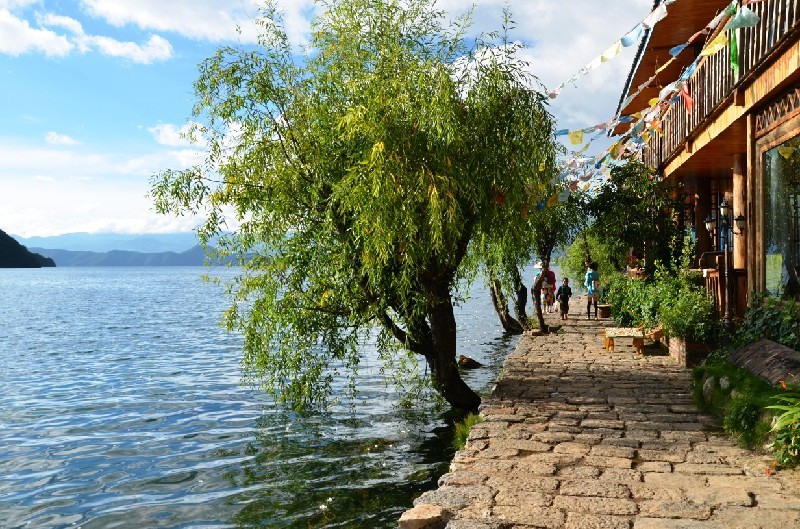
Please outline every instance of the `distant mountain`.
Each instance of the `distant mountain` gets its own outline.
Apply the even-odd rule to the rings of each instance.
[[[31,268],[52,267],[56,266],[53,260],[32,252],[18,242],[2,230],[0,230],[0,268]]]
[[[173,252],[183,252],[198,244],[198,240],[196,234],[192,232],[182,232],[180,233],[157,234],[85,233],[72,233],[48,237],[34,237],[24,238],[19,236],[11,235],[20,243],[28,247],[91,252],[109,252],[115,250],[148,253]]]
[[[53,259],[58,266],[63,267],[86,266],[99,266],[104,267],[109,266],[201,266],[205,264],[205,257],[206,253],[201,246],[197,245],[181,253],[169,252],[147,253],[117,250],[106,252],[75,251],[55,249],[34,248],[38,252]]]

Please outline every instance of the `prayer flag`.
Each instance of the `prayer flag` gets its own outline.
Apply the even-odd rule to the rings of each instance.
[[[634,28],[621,38],[621,43],[623,47],[628,47],[634,44],[640,40],[643,34],[644,30],[644,26],[640,23]]]
[[[738,10],[736,14],[731,21],[727,24],[726,29],[731,30],[750,27],[754,27],[760,21],[760,17],[754,12],[748,8],[743,6],[742,8]]]
[[[645,28],[649,29],[655,26],[655,24],[664,19],[667,15],[666,4],[662,3],[651,12],[642,22],[642,24]]]
[[[612,59],[621,53],[622,49],[621,41],[618,40],[604,52],[601,56],[601,61],[606,62]]]
[[[681,90],[681,92],[685,107],[688,113],[691,113],[694,102],[694,100],[690,97],[688,84],[684,84]]]
[[[726,32],[720,32],[720,34],[715,38],[701,51],[700,56],[711,56],[715,54],[724,48],[728,45],[728,38]]]
[[[733,70],[734,76],[738,76],[739,67],[738,54],[738,49],[737,36],[736,31],[731,31],[730,48],[730,62],[732,70]]]
[[[678,45],[669,50],[669,54],[673,57],[675,57],[679,55],[688,45],[688,43],[683,43],[685,44]]]
[[[580,145],[583,141],[583,136],[584,134],[582,130],[569,131],[568,136],[569,140],[572,145]]]

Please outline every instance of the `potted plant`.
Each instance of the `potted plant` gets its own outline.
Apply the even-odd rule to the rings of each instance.
[[[709,349],[708,344],[712,343],[717,333],[717,325],[714,315],[713,301],[707,297],[702,289],[689,283],[684,283],[674,292],[675,296],[671,302],[663,302],[659,309],[658,317],[664,333],[669,340],[670,355],[682,365],[689,366],[697,365],[708,355]]]

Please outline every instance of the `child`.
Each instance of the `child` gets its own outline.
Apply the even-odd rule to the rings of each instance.
[[[569,299],[573,293],[569,285],[569,280],[565,277],[563,280],[562,284],[558,289],[556,297],[559,303],[559,310],[562,320],[568,320],[569,304]]]

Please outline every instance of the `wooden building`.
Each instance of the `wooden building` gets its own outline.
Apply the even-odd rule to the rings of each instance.
[[[656,0],[654,9],[665,3],[669,15],[647,32],[620,100],[620,115],[634,115],[646,108],[653,119],[640,156],[668,182],[682,187],[686,197],[686,211],[681,220],[696,238],[698,266],[705,269],[707,289],[715,296],[720,314],[732,318],[742,315],[751,291],[800,293],[798,274],[800,260],[800,0],[740,0],[732,5],[731,0]],[[734,9],[744,6],[760,19],[754,26],[728,30]],[[654,103],[670,84],[680,89],[678,96]],[[723,33],[727,45],[710,54],[708,45]],[[692,42],[666,66],[680,44]],[[628,124],[619,126],[615,132],[630,135]],[[718,25],[708,24],[716,18]]]

